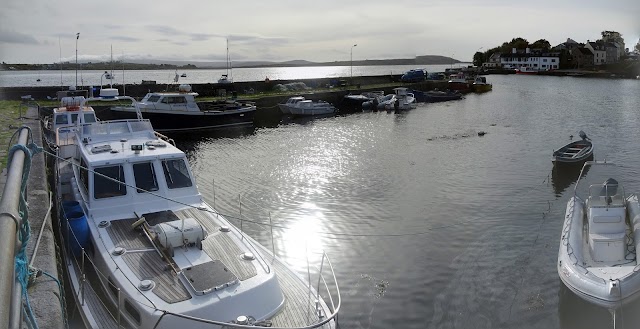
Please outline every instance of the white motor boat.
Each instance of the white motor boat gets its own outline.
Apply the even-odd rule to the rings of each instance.
[[[84,123],[96,122],[97,120],[94,109],[89,106],[80,106],[85,99],[85,96],[71,96],[67,97],[61,97],[60,106],[53,109],[52,114],[44,117],[42,121],[45,140],[50,150],[51,149],[55,149],[60,142],[57,139],[60,134],[70,132],[75,129],[79,120]]]
[[[408,110],[413,109],[417,107],[416,99],[413,93],[408,92],[408,88],[401,87],[397,88],[393,88],[396,96],[396,101],[393,108],[397,111]]]
[[[58,224],[65,271],[69,279],[69,288],[86,328],[254,328],[258,326],[297,328],[335,328],[341,301],[333,269],[325,254],[309,282],[249,236],[202,199],[184,152],[174,146],[173,141],[155,132],[150,122],[139,113],[137,119],[78,123],[72,137],[59,144],[55,154],[55,176],[56,199],[62,212]],[[88,101],[105,100],[101,98],[90,98],[79,105],[84,107]]]
[[[288,99],[286,103],[278,104],[280,109],[283,114],[291,114],[295,116],[303,116],[324,115],[336,113],[337,109],[333,105],[325,101],[317,101],[307,100],[301,96],[296,96]]]
[[[575,195],[568,201],[560,244],[557,267],[560,278],[569,289],[588,302],[610,309],[616,309],[640,296],[640,264],[635,252],[640,246],[640,207],[637,194],[626,195],[622,185],[610,174],[620,168],[611,163],[589,161],[584,164],[575,189]],[[585,177],[588,170],[589,180]]]
[[[396,95],[394,94],[387,94],[380,98],[376,107],[376,110],[387,110],[385,111],[393,110],[396,102]]]
[[[156,92],[148,93],[138,104],[138,110],[132,106],[111,106],[108,111],[98,111],[98,117],[105,120],[136,118],[138,111],[142,113],[143,118],[150,120],[155,130],[161,132],[182,133],[240,126],[248,126],[253,125],[254,116],[257,109],[254,103],[244,101],[228,100],[196,101],[197,93],[191,91],[191,86],[184,84],[179,86],[179,90],[174,92]]]

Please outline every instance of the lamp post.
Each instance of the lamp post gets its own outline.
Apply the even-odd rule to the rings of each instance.
[[[76,49],[75,47],[76,55],[76,74],[75,85],[77,89],[78,81],[78,49],[77,51],[78,45],[78,41],[80,33],[77,33],[76,36]]]
[[[351,79],[352,81],[353,75],[353,48],[357,46],[357,44],[355,44],[351,47],[350,58],[350,62],[351,70],[350,68],[351,74],[350,72]]]

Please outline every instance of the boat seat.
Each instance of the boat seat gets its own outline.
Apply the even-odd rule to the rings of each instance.
[[[625,232],[620,233],[593,233],[589,234],[589,251],[594,261],[621,261],[625,259],[626,246],[625,241]]]

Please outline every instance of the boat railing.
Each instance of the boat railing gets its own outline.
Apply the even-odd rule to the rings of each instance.
[[[84,140],[85,137],[95,137],[102,136],[106,137],[125,136],[130,136],[134,134],[148,132],[150,135],[155,133],[149,119],[125,119],[123,120],[99,121],[96,122],[80,124],[77,131],[79,135],[79,140]]]
[[[308,310],[318,316],[318,321],[303,326],[285,327],[268,326],[272,329],[308,329],[319,328],[332,321],[338,322],[338,315],[341,305],[341,298],[338,284],[333,266],[327,255],[323,252],[319,267],[314,267],[318,272],[318,278],[316,287],[311,286],[312,282],[309,280],[309,292],[312,297],[309,301]],[[234,321],[229,322],[212,320],[200,318],[184,314],[175,313],[167,310],[162,310],[163,312],[155,327],[160,325],[165,315],[173,316],[196,322],[221,326],[224,328],[237,328],[254,329],[261,326],[258,324],[245,324]],[[323,302],[328,307],[331,314],[322,314],[323,306]],[[326,270],[327,274],[323,274]],[[258,323],[263,321],[257,321]]]
[[[123,323],[123,317],[124,311],[121,305],[123,300],[135,301],[139,306],[162,312],[154,328],[160,325],[165,315],[173,316],[196,322],[222,326],[228,328],[256,328],[256,324],[246,324],[201,318],[160,309],[136,287],[140,296],[145,297],[145,302],[122,293],[122,290],[112,282],[109,276],[102,273],[85,248],[81,247],[78,255],[74,255],[71,245],[81,246],[79,240],[73,231],[68,220],[64,221],[58,221],[60,235],[64,230],[67,236],[60,248],[66,257],[66,264],[71,265],[77,278],[78,289],[74,293],[74,297],[81,307],[85,305],[88,294],[93,294],[92,303],[98,302],[102,308],[120,328]],[[327,254],[323,252],[321,256],[320,265],[314,267],[318,277],[316,281],[309,277],[308,286],[310,299],[307,307],[319,320],[303,326],[291,327],[270,327],[274,329],[311,329],[321,327],[331,321],[338,321],[338,315],[341,305],[341,296],[334,268]],[[102,283],[107,285],[108,290],[102,294],[95,291],[96,282],[90,282],[90,275],[96,276]],[[106,304],[104,298],[109,298],[115,307]],[[323,302],[329,310],[331,314],[324,314]],[[60,216],[67,216],[62,209]],[[115,270],[123,273],[119,267]],[[316,283],[315,288],[311,285]],[[60,209],[64,208],[60,205]]]

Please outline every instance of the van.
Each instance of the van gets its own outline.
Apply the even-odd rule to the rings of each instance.
[[[413,69],[406,72],[406,73],[402,75],[401,80],[403,82],[420,82],[425,80],[426,78],[426,71],[422,69]]]

